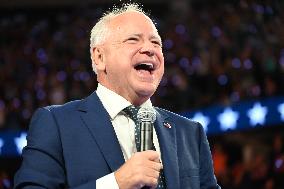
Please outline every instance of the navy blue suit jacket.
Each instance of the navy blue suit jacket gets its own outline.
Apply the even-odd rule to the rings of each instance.
[[[95,189],[97,179],[117,170],[125,161],[119,143],[108,114],[95,92],[85,99],[71,102],[60,106],[50,106],[37,110],[32,119],[27,138],[28,143],[23,152],[23,162],[14,179],[14,184],[15,188],[45,188],[52,189],[63,188],[86,189]],[[157,108],[157,119],[154,125],[159,141],[163,163],[166,182],[168,189],[212,189],[218,188],[213,172],[211,156],[207,139],[202,127],[199,123],[194,122],[170,112]],[[171,128],[165,127],[165,123],[169,123]]]

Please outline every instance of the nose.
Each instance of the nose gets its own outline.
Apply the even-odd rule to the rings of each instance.
[[[147,54],[145,55],[152,57],[150,56],[154,56],[155,52],[153,44],[149,41],[145,42],[144,42],[139,52],[142,54]]]

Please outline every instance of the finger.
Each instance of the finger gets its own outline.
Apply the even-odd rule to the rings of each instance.
[[[146,177],[144,180],[144,186],[147,186],[151,188],[156,188],[158,184],[158,179],[156,178],[150,177]]]
[[[160,171],[155,170],[151,169],[147,168],[149,169],[146,169],[146,171],[145,176],[153,178],[158,180],[160,172]]]
[[[148,160],[154,161],[157,162],[161,162],[160,160],[160,156],[158,152],[151,150],[146,150],[148,151],[136,152],[132,157],[136,156],[134,157],[138,158],[136,157],[143,157],[147,159]]]
[[[147,158],[148,159],[152,161],[159,162],[160,162],[160,157],[158,152],[152,150],[148,150],[141,153],[144,153]]]
[[[135,184],[134,187],[135,189],[139,189],[143,187],[143,186],[147,186],[151,188],[152,187],[156,188],[157,184],[158,184],[159,172],[153,170],[148,168],[145,168],[144,167],[142,175],[141,172],[139,175],[135,175],[135,176],[131,178],[134,179]]]
[[[160,171],[162,168],[162,164],[160,163],[158,163],[154,161],[148,161],[146,165],[145,166],[156,171]]]

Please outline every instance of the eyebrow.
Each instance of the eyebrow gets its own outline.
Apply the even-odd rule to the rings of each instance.
[[[162,42],[161,37],[158,35],[154,35],[153,33],[150,37],[150,39],[156,39],[160,41],[158,42]],[[134,33],[136,34],[131,34],[128,36],[135,36],[141,38],[142,38],[143,34],[139,33]]]
[[[161,41],[162,43],[161,37],[158,35],[153,35],[149,38],[152,39],[158,39],[160,43]]]

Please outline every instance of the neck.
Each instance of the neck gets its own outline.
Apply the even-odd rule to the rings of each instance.
[[[130,92],[125,95],[119,93],[119,92],[105,84],[101,82],[99,82],[100,84],[101,85],[108,89],[109,90],[110,90],[118,95],[119,95],[125,99],[133,105],[136,106],[140,106],[148,100],[151,97],[147,95],[143,95],[135,93],[130,93]]]

